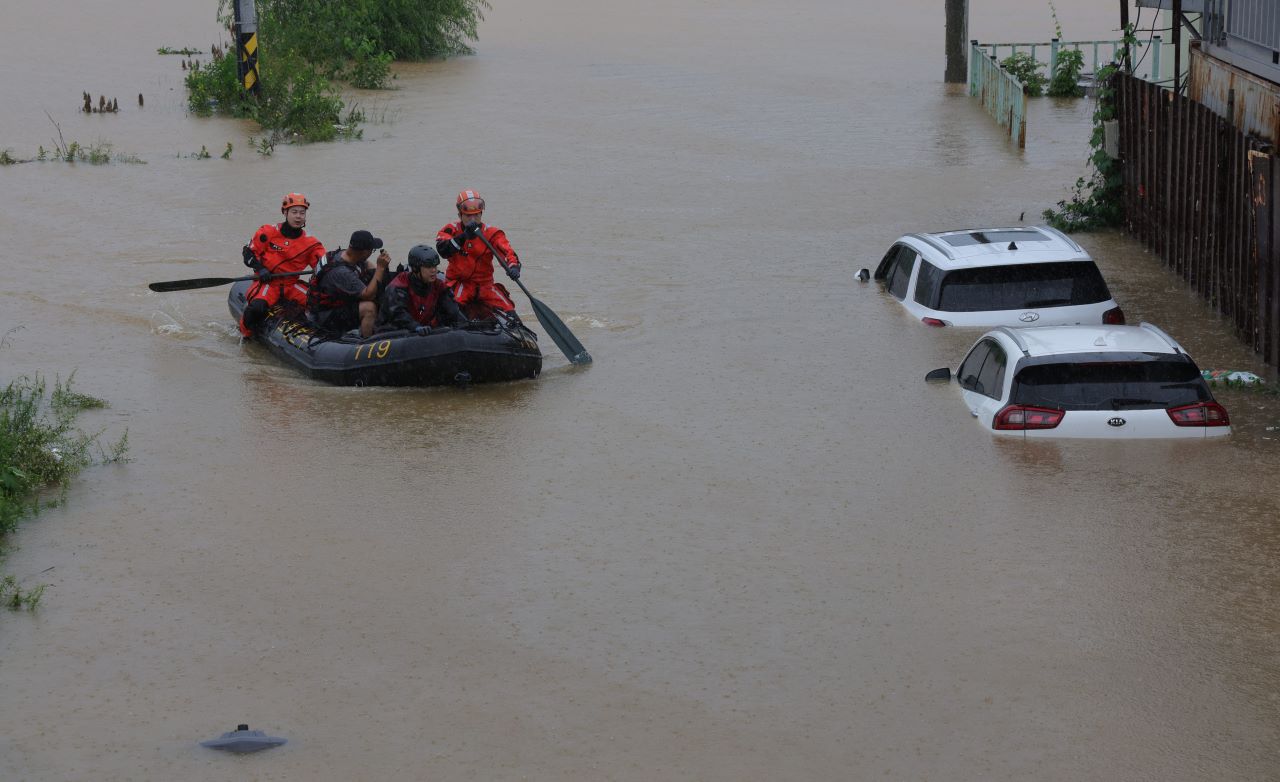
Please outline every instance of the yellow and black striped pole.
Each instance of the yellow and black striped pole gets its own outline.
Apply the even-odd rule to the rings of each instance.
[[[246,92],[256,97],[260,91],[260,81],[257,54],[258,50],[258,42],[255,5],[255,0],[234,0],[234,23],[236,34],[237,73],[243,88]]]

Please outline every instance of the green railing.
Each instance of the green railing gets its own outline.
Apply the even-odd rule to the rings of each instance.
[[[1096,74],[1100,67],[1121,58],[1124,40],[1064,41],[1053,39],[1045,42],[981,43],[975,44],[989,54],[998,62],[1021,50],[1029,53],[1031,57],[1047,63],[1050,78],[1056,69],[1058,54],[1063,48],[1091,52],[1091,73]],[[1161,81],[1161,59],[1162,37],[1156,34],[1148,41],[1141,41],[1131,48],[1130,56],[1135,68],[1135,74],[1149,81]],[[1039,58],[1047,53],[1047,61]]]
[[[979,99],[988,113],[992,115],[1000,125],[1008,131],[1011,139],[1017,142],[1020,148],[1025,148],[1026,138],[1026,116],[1027,100],[1023,84],[1009,72],[1002,68],[994,57],[985,52],[977,42],[973,42],[970,49],[968,86],[970,95]]]

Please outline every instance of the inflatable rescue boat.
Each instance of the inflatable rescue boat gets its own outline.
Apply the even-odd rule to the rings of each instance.
[[[322,334],[311,324],[302,310],[289,302],[270,309],[266,318],[253,337],[282,359],[310,377],[338,385],[427,386],[508,381],[536,377],[541,372],[542,356],[537,343],[537,335],[518,321],[504,317],[500,312],[492,319],[475,321],[462,328],[437,327],[422,335],[402,330],[383,332],[362,340],[356,331],[337,336]],[[227,298],[231,316],[238,321],[246,305],[246,294],[252,282],[244,281],[234,284]]]

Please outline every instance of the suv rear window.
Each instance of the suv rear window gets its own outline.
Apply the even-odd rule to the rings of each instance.
[[[1109,300],[1110,294],[1095,264],[1089,260],[960,269],[948,273],[941,282],[933,309],[951,312],[965,312],[1025,309],[1092,304]]]
[[[1012,403],[1071,410],[1161,409],[1211,400],[1212,396],[1196,365],[1187,357],[1162,354],[1122,354],[1121,360],[1101,360],[1097,354],[1073,354],[1053,357],[1050,362],[1025,365],[1015,375],[1011,396]]]

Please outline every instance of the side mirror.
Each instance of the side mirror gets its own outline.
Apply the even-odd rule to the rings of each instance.
[[[865,283],[870,279],[870,273],[868,269],[864,268],[858,272],[856,276],[859,281]]]
[[[927,373],[925,378],[926,382],[950,382],[952,377],[950,367],[944,367],[932,370]]]

